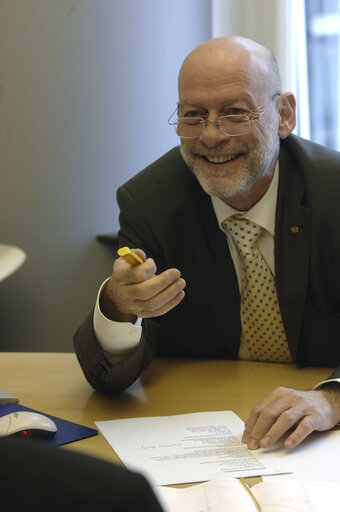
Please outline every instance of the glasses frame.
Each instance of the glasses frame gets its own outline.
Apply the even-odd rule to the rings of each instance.
[[[178,108],[180,105],[180,101],[178,101],[177,106],[175,110],[168,119],[168,124],[174,126],[177,134],[178,121],[181,120],[195,119],[200,120],[201,131],[199,135],[189,137],[180,135],[179,136],[184,139],[192,139],[197,138],[201,136],[208,123],[216,124],[219,130],[223,135],[232,136],[238,136],[247,134],[250,130],[250,123],[249,126],[249,130],[245,132],[243,131],[237,134],[230,134],[224,131],[221,127],[221,119],[227,118],[231,118],[240,117],[240,115],[231,115],[219,116],[216,121],[202,118],[200,117],[184,118],[186,117],[179,117],[174,121],[170,121],[177,112],[178,114]],[[244,122],[247,123],[250,121],[259,119],[264,113],[266,109],[276,97],[281,95],[281,93],[275,93],[271,99],[266,106],[258,110],[249,111],[245,116]]]

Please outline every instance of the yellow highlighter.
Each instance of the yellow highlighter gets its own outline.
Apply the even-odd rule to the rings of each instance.
[[[129,247],[126,246],[119,249],[118,249],[117,253],[119,256],[124,258],[127,262],[133,266],[136,266],[140,264],[144,263],[143,259],[139,257],[136,253],[132,251]],[[151,277],[155,277],[154,273]]]
[[[118,250],[118,254],[119,256],[124,258],[128,263],[134,266],[136,266],[143,263],[143,260],[134,252],[128,247],[126,246],[127,247],[123,247]]]

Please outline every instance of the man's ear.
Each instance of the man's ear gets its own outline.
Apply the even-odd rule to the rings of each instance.
[[[296,124],[296,103],[294,95],[290,92],[286,92],[279,97],[278,101],[279,123],[278,133],[279,137],[283,139],[287,137],[294,129]]]

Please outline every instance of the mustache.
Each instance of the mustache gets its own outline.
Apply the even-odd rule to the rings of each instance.
[[[252,149],[252,145],[246,145],[238,143],[228,143],[227,145],[209,149],[202,144],[198,142],[191,145],[189,150],[191,154],[196,154],[194,155],[209,157],[228,156],[232,156],[238,154],[247,152]],[[187,151],[184,147],[183,150]]]

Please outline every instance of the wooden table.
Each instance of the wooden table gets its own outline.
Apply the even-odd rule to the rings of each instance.
[[[90,427],[95,427],[94,421],[133,417],[167,415],[206,411],[233,410],[243,421],[247,419],[251,407],[265,395],[279,385],[301,389],[308,389],[331,374],[330,369],[314,368],[298,369],[293,365],[239,361],[230,361],[167,359],[157,359],[127,391],[119,395],[111,396],[101,395],[93,390],[85,379],[74,354],[70,353],[13,353],[1,353],[0,362],[0,389],[18,397],[22,405]],[[65,448],[87,453],[115,462],[120,460],[100,432],[98,435],[66,446]]]

